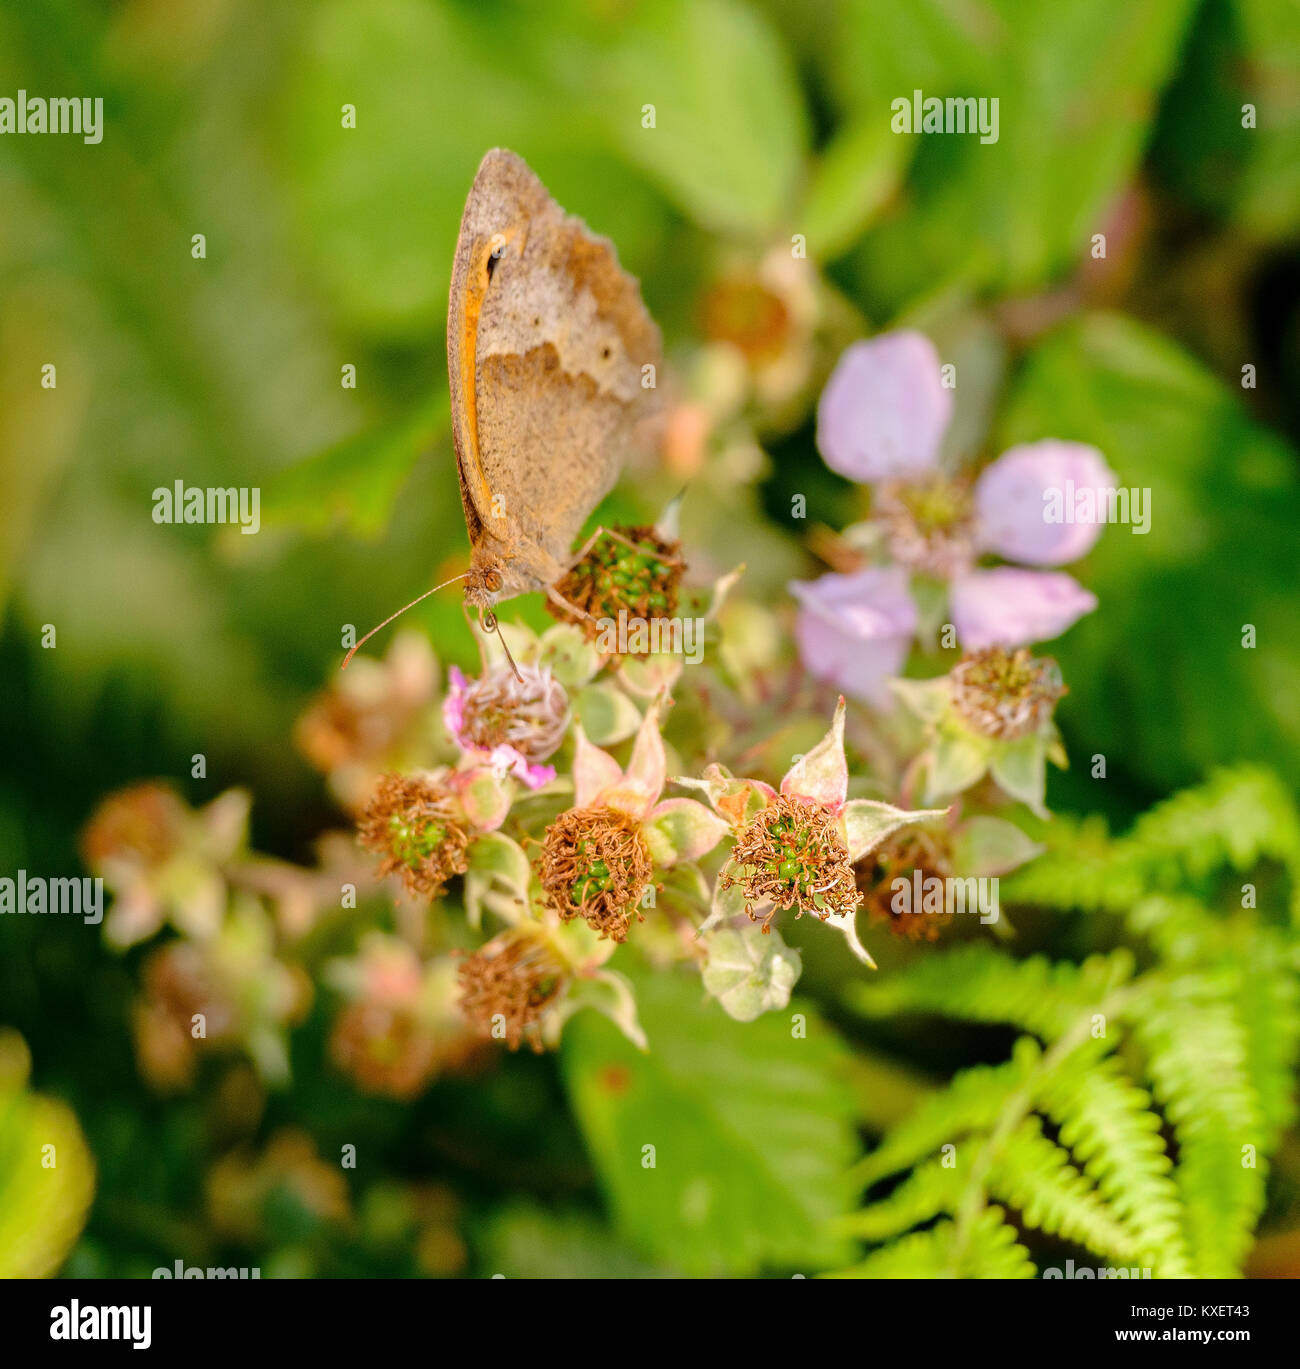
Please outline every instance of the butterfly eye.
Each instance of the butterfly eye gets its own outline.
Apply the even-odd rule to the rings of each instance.
[[[503,581],[499,572],[495,570],[488,570],[484,577],[484,584],[487,590],[492,593],[498,592],[502,589]]]

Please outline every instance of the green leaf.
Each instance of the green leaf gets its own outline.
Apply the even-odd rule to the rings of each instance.
[[[0,1278],[43,1278],[56,1273],[84,1225],[95,1187],[94,1163],[74,1113],[61,1102],[27,1091],[30,1058],[25,1042],[13,1031],[0,1032]]]
[[[1025,804],[1034,813],[1043,819],[1047,816],[1044,804],[1046,788],[1046,744],[1043,738],[1034,733],[1015,740],[995,743],[989,758],[989,768],[993,778],[1007,794]]]
[[[800,1008],[806,1035],[793,1030],[790,1020],[770,1014],[744,1026],[729,1019],[717,1003],[701,999],[698,985],[666,971],[638,975],[636,992],[651,1051],[642,1056],[605,1023],[587,1013],[574,1019],[565,1032],[562,1065],[570,1097],[620,1231],[646,1255],[696,1275],[749,1275],[772,1266],[812,1273],[844,1260],[846,1248],[829,1224],[848,1207],[847,1169],[856,1151],[852,1094],[840,1074],[845,1055],[838,1039],[820,1018]]]
[[[701,976],[705,989],[719,1002],[730,1017],[741,1022],[751,1022],[766,1012],[786,1007],[801,970],[801,958],[798,951],[787,946],[777,931],[765,933],[759,925],[751,923],[738,929],[720,928],[703,940],[709,957]]]
[[[337,444],[269,478],[263,485],[261,512],[265,527],[290,526],[321,536],[342,527],[362,537],[376,538],[384,532],[399,494],[418,459],[442,438],[449,426],[449,400],[441,392],[400,419]]]
[[[797,220],[806,235],[810,257],[819,261],[833,259],[849,249],[897,189],[912,151],[907,142],[893,134],[887,122],[874,119],[841,130],[824,150],[813,173],[804,207]]]
[[[981,4],[923,0],[900,7],[889,0],[853,0],[846,6],[840,51],[841,83],[849,91],[856,117],[890,126],[893,100],[920,90],[923,97],[999,98],[998,141],[984,143],[978,133],[894,134],[916,150],[911,174],[894,207],[861,241],[853,259],[867,296],[893,310],[945,283],[1014,291],[1033,289],[1086,263],[1090,235],[1105,227],[1107,213],[1138,165],[1160,89],[1175,67],[1192,0],[1155,0],[1137,7],[1126,0],[1059,0],[1050,6],[1028,7],[1019,0],[989,0]]]
[[[485,1274],[502,1274],[508,1279],[637,1279],[675,1276],[673,1268],[646,1263],[586,1211],[574,1209],[555,1212],[531,1202],[518,1202],[493,1210],[484,1233],[481,1265]]]
[[[660,0],[654,5],[637,7],[620,25],[620,41],[613,48],[596,53],[581,74],[579,97],[593,90],[599,97],[611,138],[627,159],[648,173],[681,208],[707,229],[765,235],[773,231],[788,209],[806,147],[807,123],[795,72],[775,33],[756,10],[732,0]],[[643,106],[654,105],[654,128],[643,127]]]
[[[1151,153],[1165,183],[1258,242],[1291,238],[1300,222],[1300,160],[1294,153],[1300,142],[1300,104],[1294,96],[1294,72],[1300,68],[1300,9],[1270,0],[1234,0],[1230,3],[1202,5],[1177,77],[1166,93]],[[1244,106],[1253,108],[1254,126],[1247,128]]]

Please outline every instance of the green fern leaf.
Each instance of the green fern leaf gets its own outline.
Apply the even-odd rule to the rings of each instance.
[[[1257,1093],[1248,1075],[1246,1038],[1222,983],[1187,975],[1171,983],[1135,1021],[1136,1036],[1145,1050],[1155,1095],[1174,1125],[1180,1155],[1175,1177],[1185,1210],[1187,1236],[1194,1272],[1203,1277],[1232,1277],[1238,1273],[1264,1202],[1264,1179],[1266,1167],[1265,1122]]]
[[[854,985],[849,991],[849,1003],[866,1016],[883,1017],[909,1011],[932,1012],[966,1020],[1016,1025],[1048,1041],[1056,1040],[1094,1009],[1101,999],[1132,976],[1133,956],[1126,950],[1091,958],[1080,965],[1064,962],[1053,963],[1041,956],[1017,961],[989,943],[972,942],[944,955],[924,958],[889,978],[867,985]]]

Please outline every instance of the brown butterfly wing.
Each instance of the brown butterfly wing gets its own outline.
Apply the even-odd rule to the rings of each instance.
[[[485,156],[467,202],[453,271],[448,347],[453,419],[462,497],[472,543],[489,534],[503,543],[503,556],[518,563],[505,576],[519,588],[539,588],[566,563],[574,540],[593,508],[616,482],[625,455],[649,430],[655,411],[655,390],[642,387],[643,367],[661,362],[661,340],[634,279],[620,268],[612,243],[592,235],[581,221],[564,213],[521,159],[498,149]]]

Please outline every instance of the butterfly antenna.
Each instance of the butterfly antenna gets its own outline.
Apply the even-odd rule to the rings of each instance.
[[[489,609],[482,619],[482,625],[487,632],[495,632],[516,679],[522,684],[524,680],[510,652],[504,636],[501,631],[499,622],[495,614]]]
[[[340,668],[345,669],[357,651],[371,638],[408,610],[439,590],[459,580],[467,578],[468,571],[441,583],[426,591],[395,612],[363,636],[348,652]]]

